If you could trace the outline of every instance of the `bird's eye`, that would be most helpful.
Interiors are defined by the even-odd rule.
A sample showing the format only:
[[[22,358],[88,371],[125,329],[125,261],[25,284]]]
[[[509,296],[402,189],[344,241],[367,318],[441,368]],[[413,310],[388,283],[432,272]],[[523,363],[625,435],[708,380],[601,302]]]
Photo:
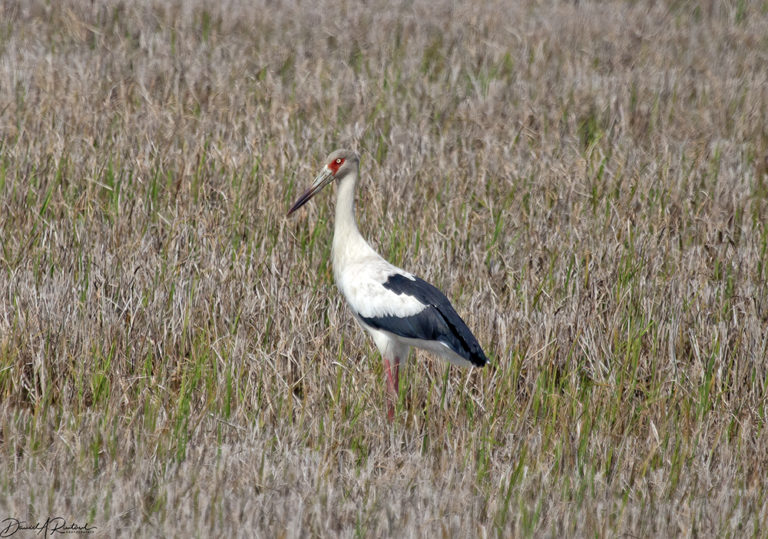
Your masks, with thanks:
[[[334,175],[338,172],[341,166],[345,161],[345,159],[343,158],[336,158],[327,165]]]

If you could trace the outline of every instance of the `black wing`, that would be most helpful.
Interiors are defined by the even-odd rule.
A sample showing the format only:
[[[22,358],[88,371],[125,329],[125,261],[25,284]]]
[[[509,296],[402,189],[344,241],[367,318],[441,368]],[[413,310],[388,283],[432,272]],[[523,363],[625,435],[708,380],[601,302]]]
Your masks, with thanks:
[[[484,366],[488,360],[475,337],[440,290],[418,277],[413,280],[401,274],[393,274],[383,283],[384,287],[399,295],[404,294],[414,297],[427,307],[416,315],[406,317],[388,316],[366,318],[361,316],[362,320],[373,328],[383,330],[402,337],[407,338],[441,342],[447,345],[457,354],[476,366]]]

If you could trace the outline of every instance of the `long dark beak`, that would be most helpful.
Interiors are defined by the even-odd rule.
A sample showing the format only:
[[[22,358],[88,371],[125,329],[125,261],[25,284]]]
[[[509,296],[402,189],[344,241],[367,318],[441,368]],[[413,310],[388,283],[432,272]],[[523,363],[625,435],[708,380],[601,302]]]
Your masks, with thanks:
[[[311,187],[306,190],[296,201],[288,211],[287,216],[289,216],[305,204],[316,194],[334,179],[333,172],[325,166],[322,171],[318,175],[313,182]]]

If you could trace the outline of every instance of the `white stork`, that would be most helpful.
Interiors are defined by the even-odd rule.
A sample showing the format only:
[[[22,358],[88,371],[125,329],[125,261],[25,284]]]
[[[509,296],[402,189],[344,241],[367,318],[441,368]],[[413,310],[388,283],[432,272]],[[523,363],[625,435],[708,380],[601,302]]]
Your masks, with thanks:
[[[288,216],[299,209],[324,187],[334,181],[338,181],[336,211],[332,251],[332,263],[335,281],[358,323],[371,335],[383,358],[388,394],[388,419],[392,421],[399,388],[399,365],[405,361],[412,346],[433,352],[455,365],[482,367],[489,361],[474,336],[446,298],[436,287],[387,262],[364,239],[357,228],[354,209],[355,189],[359,173],[359,156],[353,151],[341,149],[333,152],[326,158],[325,165],[312,184],[289,209]]]

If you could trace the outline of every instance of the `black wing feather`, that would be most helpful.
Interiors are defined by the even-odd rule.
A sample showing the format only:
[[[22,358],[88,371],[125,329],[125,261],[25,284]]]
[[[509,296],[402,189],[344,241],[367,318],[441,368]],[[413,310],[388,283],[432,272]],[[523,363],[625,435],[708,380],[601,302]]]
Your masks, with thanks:
[[[442,292],[434,286],[419,278],[411,279],[401,274],[393,274],[383,283],[384,287],[399,295],[404,294],[414,297],[428,307],[416,315],[405,317],[390,316],[376,317],[361,317],[363,321],[374,328],[390,332],[401,337],[443,342],[459,355],[478,367],[487,364],[487,359],[477,340]]]

